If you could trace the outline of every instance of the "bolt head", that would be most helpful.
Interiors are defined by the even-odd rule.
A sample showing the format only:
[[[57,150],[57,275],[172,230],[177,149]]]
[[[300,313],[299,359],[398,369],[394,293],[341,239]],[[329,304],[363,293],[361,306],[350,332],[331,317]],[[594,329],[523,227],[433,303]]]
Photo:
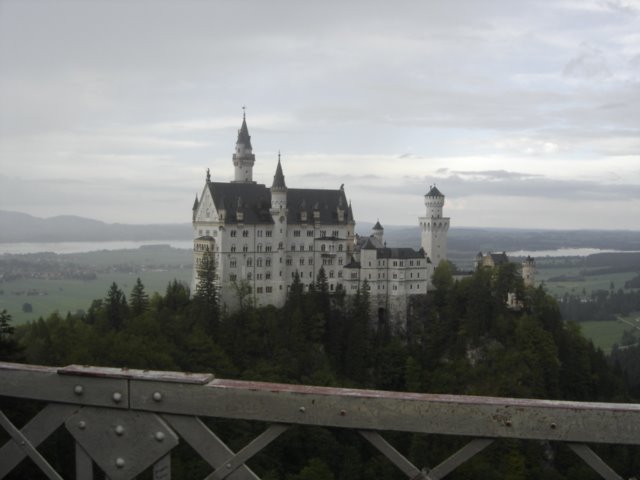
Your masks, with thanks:
[[[86,427],[86,422],[84,420],[80,420],[82,421],[79,421],[78,426],[79,429],[84,430]]]
[[[77,395],[82,395],[84,390],[82,385],[75,385],[74,388],[74,393]]]
[[[155,438],[158,442],[162,442],[165,438],[165,436],[164,432],[159,431],[157,432],[156,432],[154,436]]]
[[[123,468],[125,464],[125,460],[122,458],[120,457],[116,459],[115,463],[118,468]]]
[[[124,427],[121,425],[117,425],[115,428],[115,433],[119,436],[123,435],[124,433]]]
[[[122,399],[122,394],[119,392],[114,392],[112,396],[113,400],[115,403],[119,403]]]
[[[300,406],[302,407],[299,407],[299,411],[302,413],[305,413],[306,412],[306,408],[304,406]]]
[[[152,396],[153,400],[157,402],[159,402],[161,401],[163,396],[162,395],[160,392],[154,392]]]

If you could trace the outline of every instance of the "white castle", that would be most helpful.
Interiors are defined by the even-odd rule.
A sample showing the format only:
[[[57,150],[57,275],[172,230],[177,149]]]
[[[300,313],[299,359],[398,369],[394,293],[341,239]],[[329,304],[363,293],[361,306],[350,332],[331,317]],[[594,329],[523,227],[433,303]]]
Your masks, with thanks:
[[[367,282],[374,314],[386,315],[395,323],[405,323],[409,297],[426,294],[434,266],[447,258],[447,234],[450,219],[442,216],[445,197],[434,185],[425,196],[426,214],[420,220],[422,249],[386,247],[383,226],[376,222],[370,236],[362,237],[355,234],[355,220],[343,186],[337,189],[296,189],[287,187],[279,154],[271,188],[253,181],[253,168],[255,161],[245,115],[238,134],[233,161],[236,175],[231,183],[213,182],[208,169],[204,189],[193,205],[194,259],[192,291],[196,288],[198,280],[197,270],[206,251],[214,253],[221,305],[231,311],[239,307],[239,290],[246,292],[255,305],[284,305],[288,291],[297,273],[305,289],[314,283],[321,268],[325,271],[330,291],[344,290],[347,295],[353,295]]]

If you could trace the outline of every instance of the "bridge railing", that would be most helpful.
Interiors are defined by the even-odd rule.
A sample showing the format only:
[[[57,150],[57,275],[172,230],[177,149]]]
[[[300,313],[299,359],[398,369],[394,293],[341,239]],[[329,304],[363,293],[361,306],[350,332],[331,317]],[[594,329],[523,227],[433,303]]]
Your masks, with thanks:
[[[154,480],[171,479],[171,452],[181,438],[212,468],[206,479],[259,479],[246,463],[292,425],[320,426],[355,430],[383,454],[410,479],[434,480],[443,478],[496,440],[504,438],[564,442],[596,472],[606,479],[622,480],[587,444],[594,443],[640,445],[640,404],[592,403],[413,393],[336,388],[216,379],[213,375],[94,367],[73,365],[61,368],[0,363],[0,395],[44,402],[46,406],[20,429],[1,411],[0,424],[11,438],[0,448],[0,478],[4,478],[25,458],[30,458],[49,479],[62,479],[38,450],[38,446],[63,424],[75,441],[76,479],[92,479],[99,469],[111,480],[131,479],[152,467]],[[462,436],[475,438],[441,463],[431,468],[415,465],[385,440],[380,432],[393,431]],[[233,452],[199,417],[252,420],[270,424],[263,432],[239,451]]]

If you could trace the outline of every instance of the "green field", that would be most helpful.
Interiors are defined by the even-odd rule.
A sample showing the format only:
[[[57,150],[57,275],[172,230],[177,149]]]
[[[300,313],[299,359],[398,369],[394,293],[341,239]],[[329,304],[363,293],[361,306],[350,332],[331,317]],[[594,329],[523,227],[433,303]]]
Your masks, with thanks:
[[[580,322],[579,325],[584,336],[591,340],[597,347],[602,349],[605,353],[609,354],[614,343],[620,343],[623,333],[634,329],[629,324],[618,321],[602,321],[600,322]],[[640,328],[640,321],[637,321],[640,316],[640,312],[639,314],[623,317],[623,319],[633,324],[637,324]],[[640,331],[636,330],[638,336]]]
[[[538,267],[536,274],[536,283],[544,282],[546,290],[551,294],[559,298],[563,296],[567,293],[571,295],[581,295],[585,291],[587,295],[596,290],[604,290],[609,291],[612,281],[615,290],[624,287],[625,282],[637,276],[636,272],[614,273],[609,273],[601,275],[593,275],[583,276],[583,280],[557,281],[551,281],[550,278],[556,277],[564,275],[570,277],[577,277],[584,268],[578,267],[572,267],[552,268]]]

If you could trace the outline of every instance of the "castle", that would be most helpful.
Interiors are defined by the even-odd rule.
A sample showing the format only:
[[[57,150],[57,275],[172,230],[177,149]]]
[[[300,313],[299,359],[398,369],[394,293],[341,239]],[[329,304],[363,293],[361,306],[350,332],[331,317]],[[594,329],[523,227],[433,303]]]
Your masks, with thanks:
[[[388,248],[384,239],[384,228],[377,222],[370,236],[355,235],[355,220],[343,186],[337,189],[297,189],[287,187],[279,153],[271,188],[253,181],[254,154],[244,114],[232,159],[235,170],[234,180],[230,182],[213,182],[209,171],[200,197],[196,196],[192,211],[194,238],[194,263],[192,286],[194,292],[198,281],[198,268],[205,252],[213,252],[221,304],[230,311],[239,307],[239,291],[245,292],[255,305],[284,305],[288,291],[297,273],[305,289],[315,282],[320,269],[324,269],[330,291],[344,290],[347,295],[354,295],[367,281],[373,314],[386,315],[395,322],[405,323],[409,297],[426,293],[434,266],[447,258],[447,234],[450,219],[443,216],[444,196],[434,185],[425,196],[426,215],[419,219],[422,249]]]

